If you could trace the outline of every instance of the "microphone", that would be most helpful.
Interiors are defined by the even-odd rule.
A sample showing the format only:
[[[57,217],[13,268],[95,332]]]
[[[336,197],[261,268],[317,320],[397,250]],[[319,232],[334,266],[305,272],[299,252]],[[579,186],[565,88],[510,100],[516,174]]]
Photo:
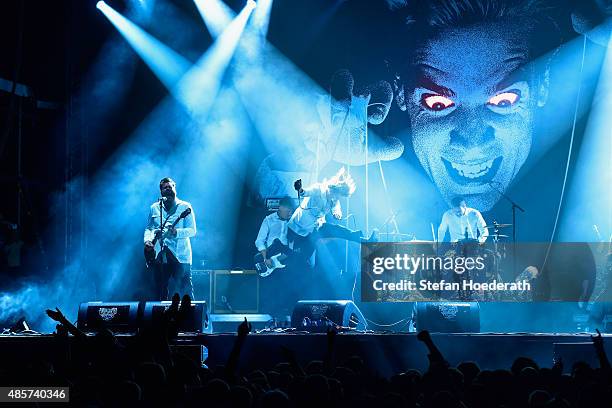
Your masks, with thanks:
[[[299,179],[294,182],[294,189],[299,192],[302,188],[302,181],[303,180]]]
[[[168,197],[163,197],[163,196],[159,198],[158,201],[165,202],[168,200]]]

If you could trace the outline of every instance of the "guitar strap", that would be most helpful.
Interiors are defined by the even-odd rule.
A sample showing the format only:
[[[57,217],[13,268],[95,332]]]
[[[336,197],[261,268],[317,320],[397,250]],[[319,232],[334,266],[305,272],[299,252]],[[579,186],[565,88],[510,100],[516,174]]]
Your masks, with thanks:
[[[174,209],[175,210],[171,213],[167,211],[166,212],[167,216],[160,228],[161,232],[166,226],[166,225],[169,221],[172,215],[176,214],[177,211],[179,207],[179,204],[175,204]],[[163,218],[163,209],[160,213],[160,216],[162,220]]]

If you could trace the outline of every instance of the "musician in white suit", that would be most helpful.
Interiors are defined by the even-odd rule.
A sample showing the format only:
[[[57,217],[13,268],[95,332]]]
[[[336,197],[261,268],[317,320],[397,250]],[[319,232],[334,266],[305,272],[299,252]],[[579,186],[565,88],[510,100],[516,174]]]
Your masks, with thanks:
[[[169,287],[173,289],[172,294],[176,292],[182,296],[186,294],[193,298],[193,288],[191,276],[192,252],[190,238],[196,236],[196,224],[194,212],[190,203],[179,199],[176,192],[176,182],[167,176],[161,180],[159,184],[161,199],[151,205],[147,225],[144,232],[145,253],[155,251],[155,261],[153,265],[157,293],[160,300],[167,300]],[[183,218],[179,218],[187,209],[191,211]]]

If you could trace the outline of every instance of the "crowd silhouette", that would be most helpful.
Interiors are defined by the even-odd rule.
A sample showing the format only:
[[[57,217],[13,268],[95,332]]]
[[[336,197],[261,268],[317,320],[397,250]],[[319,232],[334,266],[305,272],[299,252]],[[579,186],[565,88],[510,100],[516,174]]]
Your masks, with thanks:
[[[48,316],[57,322],[56,341],[66,341],[69,334],[75,337],[69,354],[55,359],[53,364],[43,360],[0,372],[0,385],[19,385],[69,386],[70,400],[74,406],[106,407],[131,406],[276,408],[281,407],[419,407],[423,408],[568,407],[605,407],[612,401],[612,371],[604,349],[602,335],[592,336],[592,343],[599,360],[599,367],[591,367],[585,363],[574,363],[570,374],[563,374],[563,361],[558,361],[551,367],[540,367],[529,357],[517,357],[511,367],[482,371],[475,362],[463,362],[454,367],[449,364],[426,330],[416,334],[428,352],[429,366],[426,372],[408,368],[388,378],[383,378],[364,364],[361,356],[353,356],[344,361],[334,361],[337,332],[331,328],[327,334],[327,350],[321,350],[321,359],[301,366],[293,350],[283,348],[284,362],[250,372],[238,372],[241,350],[248,339],[252,327],[246,319],[239,325],[233,346],[225,365],[210,369],[169,347],[191,302],[188,296],[181,299],[175,295],[170,306],[157,326],[138,332],[136,341],[125,346],[110,330],[101,330],[94,336],[88,336],[67,320],[59,309],[47,311]]]

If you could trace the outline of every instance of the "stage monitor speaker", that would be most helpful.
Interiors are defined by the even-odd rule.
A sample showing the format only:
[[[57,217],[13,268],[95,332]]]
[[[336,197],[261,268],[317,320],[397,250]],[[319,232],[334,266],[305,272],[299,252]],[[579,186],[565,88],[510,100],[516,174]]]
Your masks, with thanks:
[[[191,304],[191,310],[187,314],[185,319],[179,327],[179,332],[188,333],[201,333],[206,330],[209,324],[207,304],[205,301],[193,301]],[[150,301],[145,303],[142,318],[142,327],[151,327],[161,320],[165,311],[170,307],[172,301]]]
[[[430,332],[447,333],[476,333],[480,332],[480,325],[479,306],[477,302],[415,302],[413,314],[413,320],[417,331],[426,330]]]
[[[239,313],[235,314],[210,314],[210,322],[209,333],[236,333],[239,325],[244,321],[245,317],[252,326],[252,330],[255,331],[264,329],[275,322],[270,314],[242,314]]]
[[[96,301],[92,302],[84,302],[80,304],[78,314],[77,327],[83,331],[97,331],[103,328],[107,328],[114,332],[119,332],[124,333],[137,331],[138,327],[138,302],[109,302]]]
[[[259,275],[253,270],[213,270],[211,278],[211,312],[215,314],[259,313]]]
[[[291,318],[291,325],[298,330],[313,332],[325,332],[329,326],[338,326],[358,330],[365,330],[367,325],[365,318],[357,306],[351,300],[303,300],[298,302],[294,308]]]

